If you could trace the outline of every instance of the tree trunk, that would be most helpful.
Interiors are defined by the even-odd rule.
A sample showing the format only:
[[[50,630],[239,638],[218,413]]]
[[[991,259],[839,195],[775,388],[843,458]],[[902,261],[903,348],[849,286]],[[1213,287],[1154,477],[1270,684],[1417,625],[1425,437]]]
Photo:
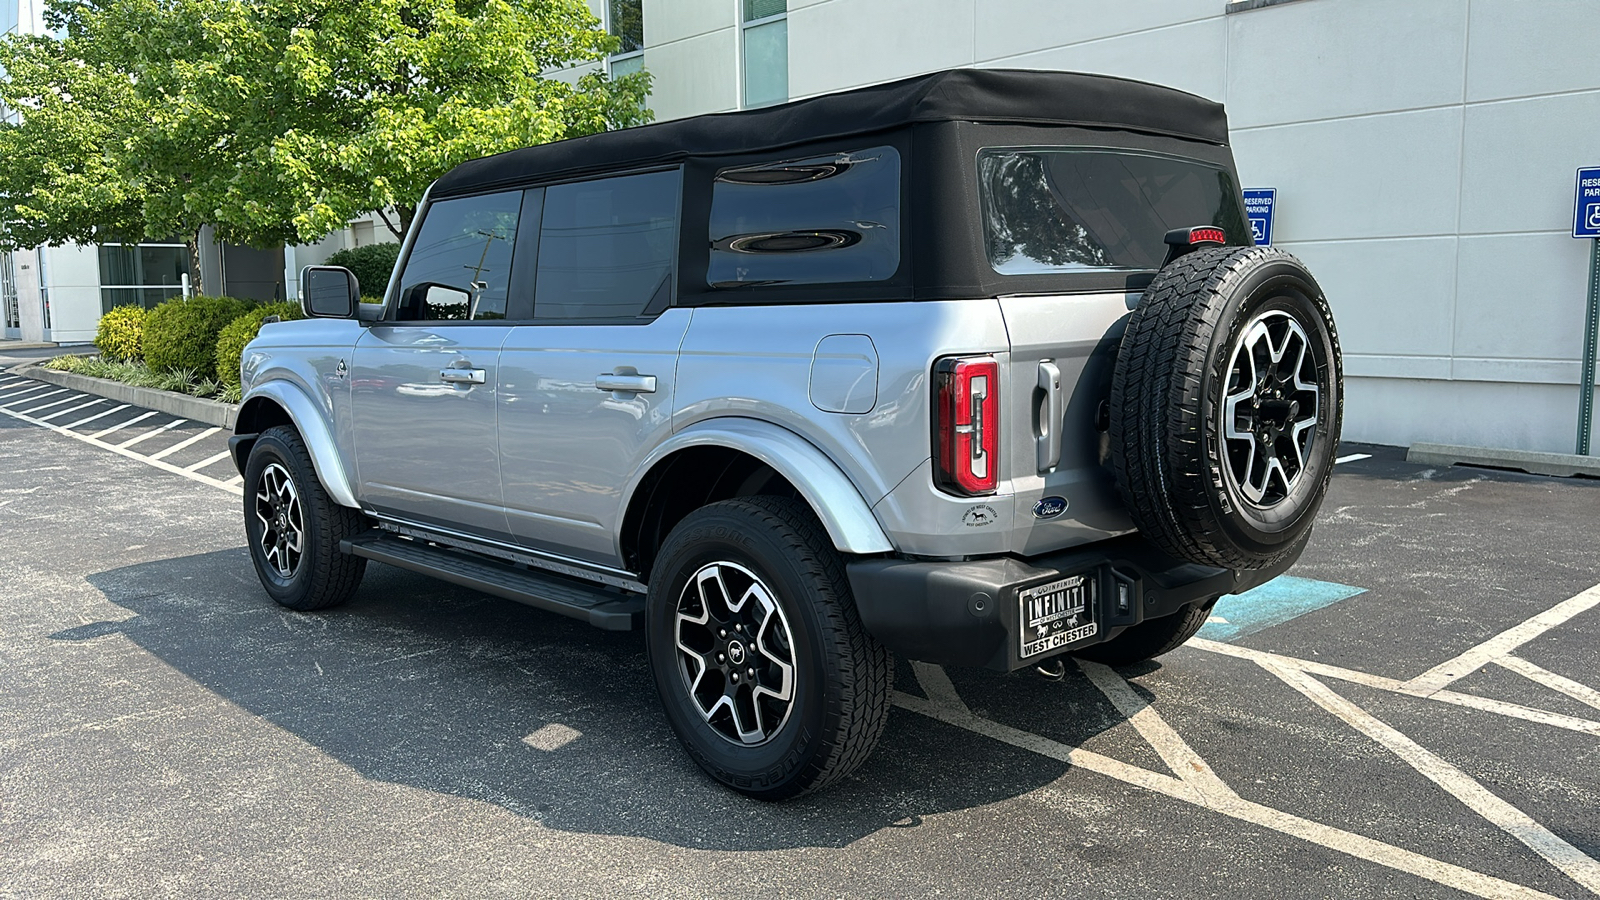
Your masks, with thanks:
[[[203,280],[200,256],[200,227],[196,227],[187,237],[187,247],[189,258],[191,296],[203,296]]]

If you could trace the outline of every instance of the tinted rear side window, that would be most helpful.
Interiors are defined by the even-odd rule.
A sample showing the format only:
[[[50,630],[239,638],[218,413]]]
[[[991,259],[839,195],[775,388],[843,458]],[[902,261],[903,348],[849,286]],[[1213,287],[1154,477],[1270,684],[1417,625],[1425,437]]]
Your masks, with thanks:
[[[1168,251],[1162,239],[1170,229],[1208,224],[1223,228],[1232,244],[1251,245],[1236,182],[1227,170],[1193,160],[1107,149],[1040,148],[1005,148],[980,151],[978,166],[987,255],[994,270],[1003,275],[1043,274],[1100,269],[1158,269]]]
[[[487,195],[445,200],[430,205],[405,265],[401,283],[401,303],[396,317],[405,320],[466,319],[504,319],[506,315],[511,265],[523,195],[521,190]]]
[[[569,319],[635,317],[670,300],[672,275],[678,250],[678,216],[681,173],[676,170],[613,177],[547,187],[540,238],[534,314],[537,319]]]
[[[764,284],[815,284],[883,281],[894,276],[899,267],[901,242],[900,221],[901,164],[899,152],[888,146],[847,153],[720,170],[714,182],[710,220],[711,249],[707,281],[714,288]]]

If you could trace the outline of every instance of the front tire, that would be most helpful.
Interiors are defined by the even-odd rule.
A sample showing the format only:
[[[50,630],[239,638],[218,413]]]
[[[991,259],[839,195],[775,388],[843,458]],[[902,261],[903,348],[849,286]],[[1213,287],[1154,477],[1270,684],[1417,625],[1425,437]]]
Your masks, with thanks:
[[[690,514],[670,533],[653,567],[646,613],[647,646],[655,682],[669,722],[691,758],[712,777],[739,792],[761,800],[783,800],[827,786],[853,771],[870,755],[887,721],[892,685],[890,654],[862,628],[839,555],[809,509],[794,499],[759,496],[713,503]]]
[[[254,567],[265,590],[279,604],[298,611],[314,611],[342,604],[355,592],[364,574],[366,559],[342,554],[339,542],[368,528],[362,513],[333,503],[318,479],[310,455],[296,430],[282,425],[263,432],[253,444],[246,464],[244,503],[245,529]]]

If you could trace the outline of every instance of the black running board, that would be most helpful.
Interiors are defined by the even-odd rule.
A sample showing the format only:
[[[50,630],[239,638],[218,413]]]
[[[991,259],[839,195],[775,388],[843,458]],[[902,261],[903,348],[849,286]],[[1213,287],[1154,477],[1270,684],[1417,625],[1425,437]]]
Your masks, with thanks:
[[[448,582],[545,610],[586,621],[604,630],[627,631],[641,626],[644,607],[643,596],[536,571],[467,552],[374,530],[340,542],[342,552],[432,576]]]

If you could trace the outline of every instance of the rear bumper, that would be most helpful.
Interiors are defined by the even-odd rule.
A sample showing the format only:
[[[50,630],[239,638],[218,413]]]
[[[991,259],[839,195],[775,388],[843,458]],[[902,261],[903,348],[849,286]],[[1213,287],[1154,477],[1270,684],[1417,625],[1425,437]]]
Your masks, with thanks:
[[[1007,557],[962,562],[867,558],[846,564],[859,613],[867,630],[894,652],[912,660],[1010,671],[1111,639],[1127,627],[1149,619],[1175,614],[1185,607],[1259,586],[1289,568],[1298,554],[1268,569],[1240,571],[1213,568],[1174,560],[1136,534],[1026,560]],[[1020,654],[1018,591],[1076,575],[1084,575],[1092,586],[1089,602],[1098,633],[1070,645],[1024,658]]]

